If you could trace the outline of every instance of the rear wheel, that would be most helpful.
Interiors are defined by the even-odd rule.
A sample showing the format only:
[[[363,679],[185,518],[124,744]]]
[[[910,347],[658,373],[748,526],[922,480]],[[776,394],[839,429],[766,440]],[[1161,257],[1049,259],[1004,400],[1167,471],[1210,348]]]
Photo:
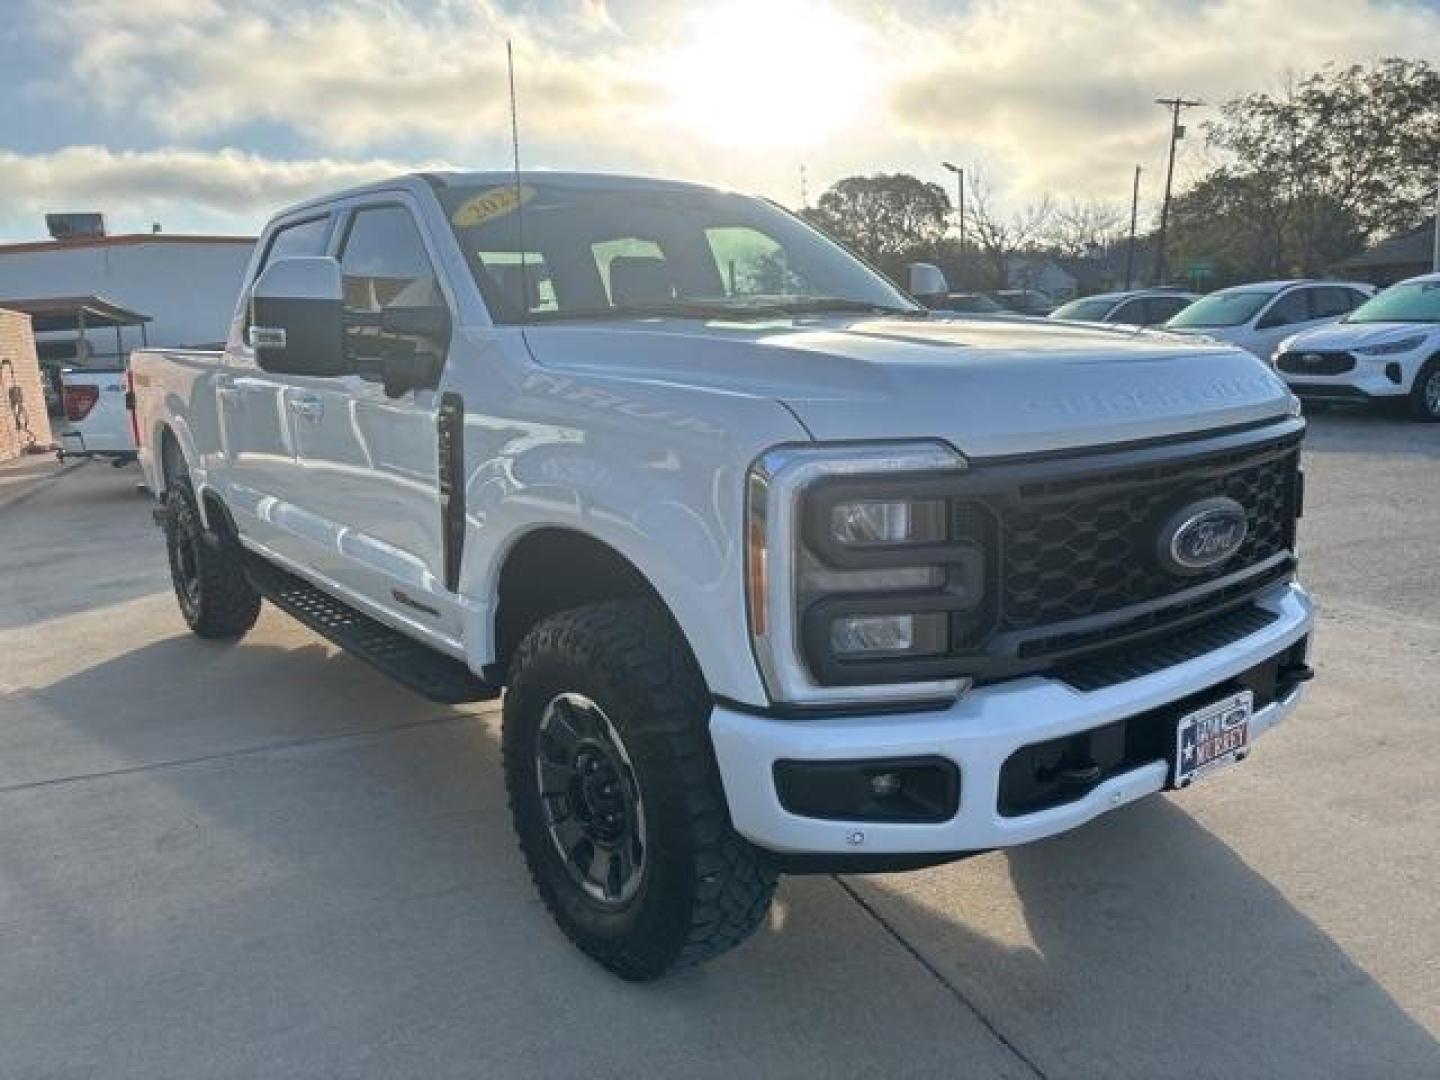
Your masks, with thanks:
[[[740,943],[760,925],[773,895],[777,877],[762,854],[732,830],[706,728],[710,699],[694,660],[667,615],[651,602],[619,601],[575,609],[546,619],[527,636],[515,653],[505,700],[503,742],[506,781],[519,842],[539,893],[560,927],[584,952],[624,979],[650,980],[675,967],[702,962]]]
[[[1411,390],[1411,411],[1415,418],[1424,422],[1440,422],[1440,357],[1430,359],[1421,370]]]
[[[258,618],[261,597],[245,576],[241,547],[223,521],[217,521],[215,530],[207,530],[202,523],[189,479],[181,477],[171,483],[165,495],[165,531],[172,581],[181,613],[190,629],[200,637],[216,639],[234,639],[243,636]]]

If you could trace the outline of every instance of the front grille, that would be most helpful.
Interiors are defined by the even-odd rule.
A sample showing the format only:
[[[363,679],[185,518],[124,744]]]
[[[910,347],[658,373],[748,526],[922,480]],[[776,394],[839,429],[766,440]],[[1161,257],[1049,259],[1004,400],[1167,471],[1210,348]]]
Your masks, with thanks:
[[[1281,354],[1276,361],[1277,369],[1288,374],[1305,375],[1339,375],[1353,370],[1356,363],[1355,359],[1350,353],[1341,351],[1293,351]]]
[[[1294,493],[1299,448],[1293,446],[1238,452],[1225,458],[1072,477],[1060,482],[1025,485],[1000,505],[1002,566],[1000,629],[1006,632],[1030,632],[1047,626],[1111,612],[1157,600],[1283,555],[1293,543]],[[1159,560],[1158,535],[1165,518],[1182,506],[1212,496],[1229,496],[1247,510],[1248,535],[1236,555],[1203,573],[1182,578],[1167,570]]]

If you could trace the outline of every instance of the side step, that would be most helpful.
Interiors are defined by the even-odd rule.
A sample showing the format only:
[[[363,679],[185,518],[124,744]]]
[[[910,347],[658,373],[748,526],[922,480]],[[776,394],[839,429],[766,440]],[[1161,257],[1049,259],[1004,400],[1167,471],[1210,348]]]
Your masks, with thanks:
[[[450,705],[495,699],[501,690],[477,678],[464,663],[441,653],[393,629],[253,553],[246,552],[246,572],[253,585],[269,601],[318,634],[431,701]]]

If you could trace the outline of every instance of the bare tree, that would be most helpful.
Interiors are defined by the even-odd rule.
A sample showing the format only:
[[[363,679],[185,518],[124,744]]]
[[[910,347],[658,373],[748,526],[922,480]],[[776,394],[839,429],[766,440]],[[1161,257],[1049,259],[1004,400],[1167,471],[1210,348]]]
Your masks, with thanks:
[[[998,207],[984,172],[975,171],[971,185],[970,219],[976,240],[988,266],[993,288],[1006,288],[1008,281],[1009,262],[1012,256],[1033,248],[1042,237],[1054,212],[1052,198],[1047,194],[1035,201],[1007,213]]]
[[[1096,198],[1071,198],[1064,206],[1054,209],[1042,238],[1045,244],[1065,256],[1078,258],[1102,250],[1124,238],[1128,216],[1122,208],[1111,202]]]

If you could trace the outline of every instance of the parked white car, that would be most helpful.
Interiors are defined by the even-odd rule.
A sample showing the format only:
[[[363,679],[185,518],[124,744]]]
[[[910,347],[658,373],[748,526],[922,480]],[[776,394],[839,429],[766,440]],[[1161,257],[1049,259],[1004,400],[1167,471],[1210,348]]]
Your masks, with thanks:
[[[1164,324],[1166,330],[1189,334],[1198,334],[1243,348],[1267,361],[1281,340],[1301,330],[1330,323],[1348,314],[1375,293],[1374,287],[1363,283],[1304,280],[1289,280],[1254,283],[1219,290],[1196,301]]]
[[[1308,399],[1364,402],[1408,397],[1413,415],[1424,421],[1440,422],[1440,272],[1414,277],[1390,287],[1335,324],[1295,334],[1279,344],[1272,363],[1296,394]]]
[[[1156,326],[1165,323],[1200,298],[1201,294],[1169,289],[1145,289],[1098,294],[1072,300],[1051,312],[1047,318],[1087,322],[1097,322],[1141,326]]]

